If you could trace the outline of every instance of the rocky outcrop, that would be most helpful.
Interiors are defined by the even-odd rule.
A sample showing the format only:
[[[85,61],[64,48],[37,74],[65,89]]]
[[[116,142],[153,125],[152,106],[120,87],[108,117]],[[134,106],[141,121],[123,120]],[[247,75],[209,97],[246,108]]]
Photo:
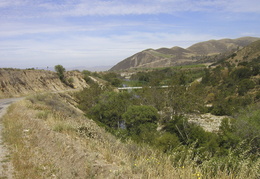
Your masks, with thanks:
[[[30,70],[10,69],[0,69],[0,98],[14,97],[27,95],[40,92],[51,92],[69,90],[75,88],[83,88],[88,86],[83,77],[81,73],[77,71],[70,71],[65,73],[65,77],[67,81],[69,81],[70,85],[65,85],[67,84],[62,83],[58,76],[55,72],[42,70]]]

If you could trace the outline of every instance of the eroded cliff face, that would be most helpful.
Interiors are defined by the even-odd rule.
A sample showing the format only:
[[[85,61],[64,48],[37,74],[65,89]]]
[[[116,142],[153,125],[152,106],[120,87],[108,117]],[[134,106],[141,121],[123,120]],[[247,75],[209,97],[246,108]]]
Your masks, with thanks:
[[[71,85],[67,85],[61,82],[58,76],[55,72],[42,70],[30,70],[10,69],[0,69],[0,98],[16,97],[21,96],[27,95],[40,92],[51,92],[68,90],[73,89],[78,89],[83,88],[88,86],[83,77],[81,73],[77,71],[70,71],[65,73],[65,78],[69,81]]]

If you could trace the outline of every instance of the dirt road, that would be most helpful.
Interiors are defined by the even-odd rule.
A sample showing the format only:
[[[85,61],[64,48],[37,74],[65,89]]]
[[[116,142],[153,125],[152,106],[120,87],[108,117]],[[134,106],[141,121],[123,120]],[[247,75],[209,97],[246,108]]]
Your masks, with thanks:
[[[8,106],[14,102],[23,99],[21,98],[11,98],[9,99],[0,99],[0,178],[9,178],[7,179],[13,178],[12,175],[13,167],[10,161],[10,157],[9,154],[8,149],[4,143],[3,144],[2,133],[3,128],[2,119],[3,115],[6,113]]]

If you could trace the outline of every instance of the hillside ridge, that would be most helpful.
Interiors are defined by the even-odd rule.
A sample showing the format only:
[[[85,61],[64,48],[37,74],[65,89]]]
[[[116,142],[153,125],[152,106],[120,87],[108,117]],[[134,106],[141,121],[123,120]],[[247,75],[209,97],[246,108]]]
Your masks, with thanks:
[[[256,37],[242,37],[235,39],[229,39],[211,40],[197,43],[185,49],[177,46],[170,48],[165,48],[165,47],[157,49],[147,49],[137,53],[125,59],[114,66],[109,70],[112,71],[125,70],[135,68],[150,68],[165,67],[182,65],[194,63],[202,59],[206,56],[216,56],[216,55],[233,51],[240,49],[246,46],[255,41],[259,40],[260,38]]]
[[[240,50],[239,50],[233,55],[228,59],[227,60],[227,61],[237,65],[238,63],[245,62],[249,62],[260,57],[260,40],[258,40],[254,42]]]

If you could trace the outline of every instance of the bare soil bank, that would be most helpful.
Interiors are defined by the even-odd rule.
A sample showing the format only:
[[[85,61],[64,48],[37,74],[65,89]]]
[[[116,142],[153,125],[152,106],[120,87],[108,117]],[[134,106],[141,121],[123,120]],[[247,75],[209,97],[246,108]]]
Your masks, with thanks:
[[[82,88],[88,86],[83,78],[82,74],[77,71],[70,71],[65,73],[65,78],[70,80],[72,82],[71,86],[66,85],[62,83],[58,76],[55,72],[42,70],[31,70],[9,69],[0,69],[0,99],[3,98],[18,97],[26,95],[40,92],[53,91],[59,91],[71,89],[76,88]]]

